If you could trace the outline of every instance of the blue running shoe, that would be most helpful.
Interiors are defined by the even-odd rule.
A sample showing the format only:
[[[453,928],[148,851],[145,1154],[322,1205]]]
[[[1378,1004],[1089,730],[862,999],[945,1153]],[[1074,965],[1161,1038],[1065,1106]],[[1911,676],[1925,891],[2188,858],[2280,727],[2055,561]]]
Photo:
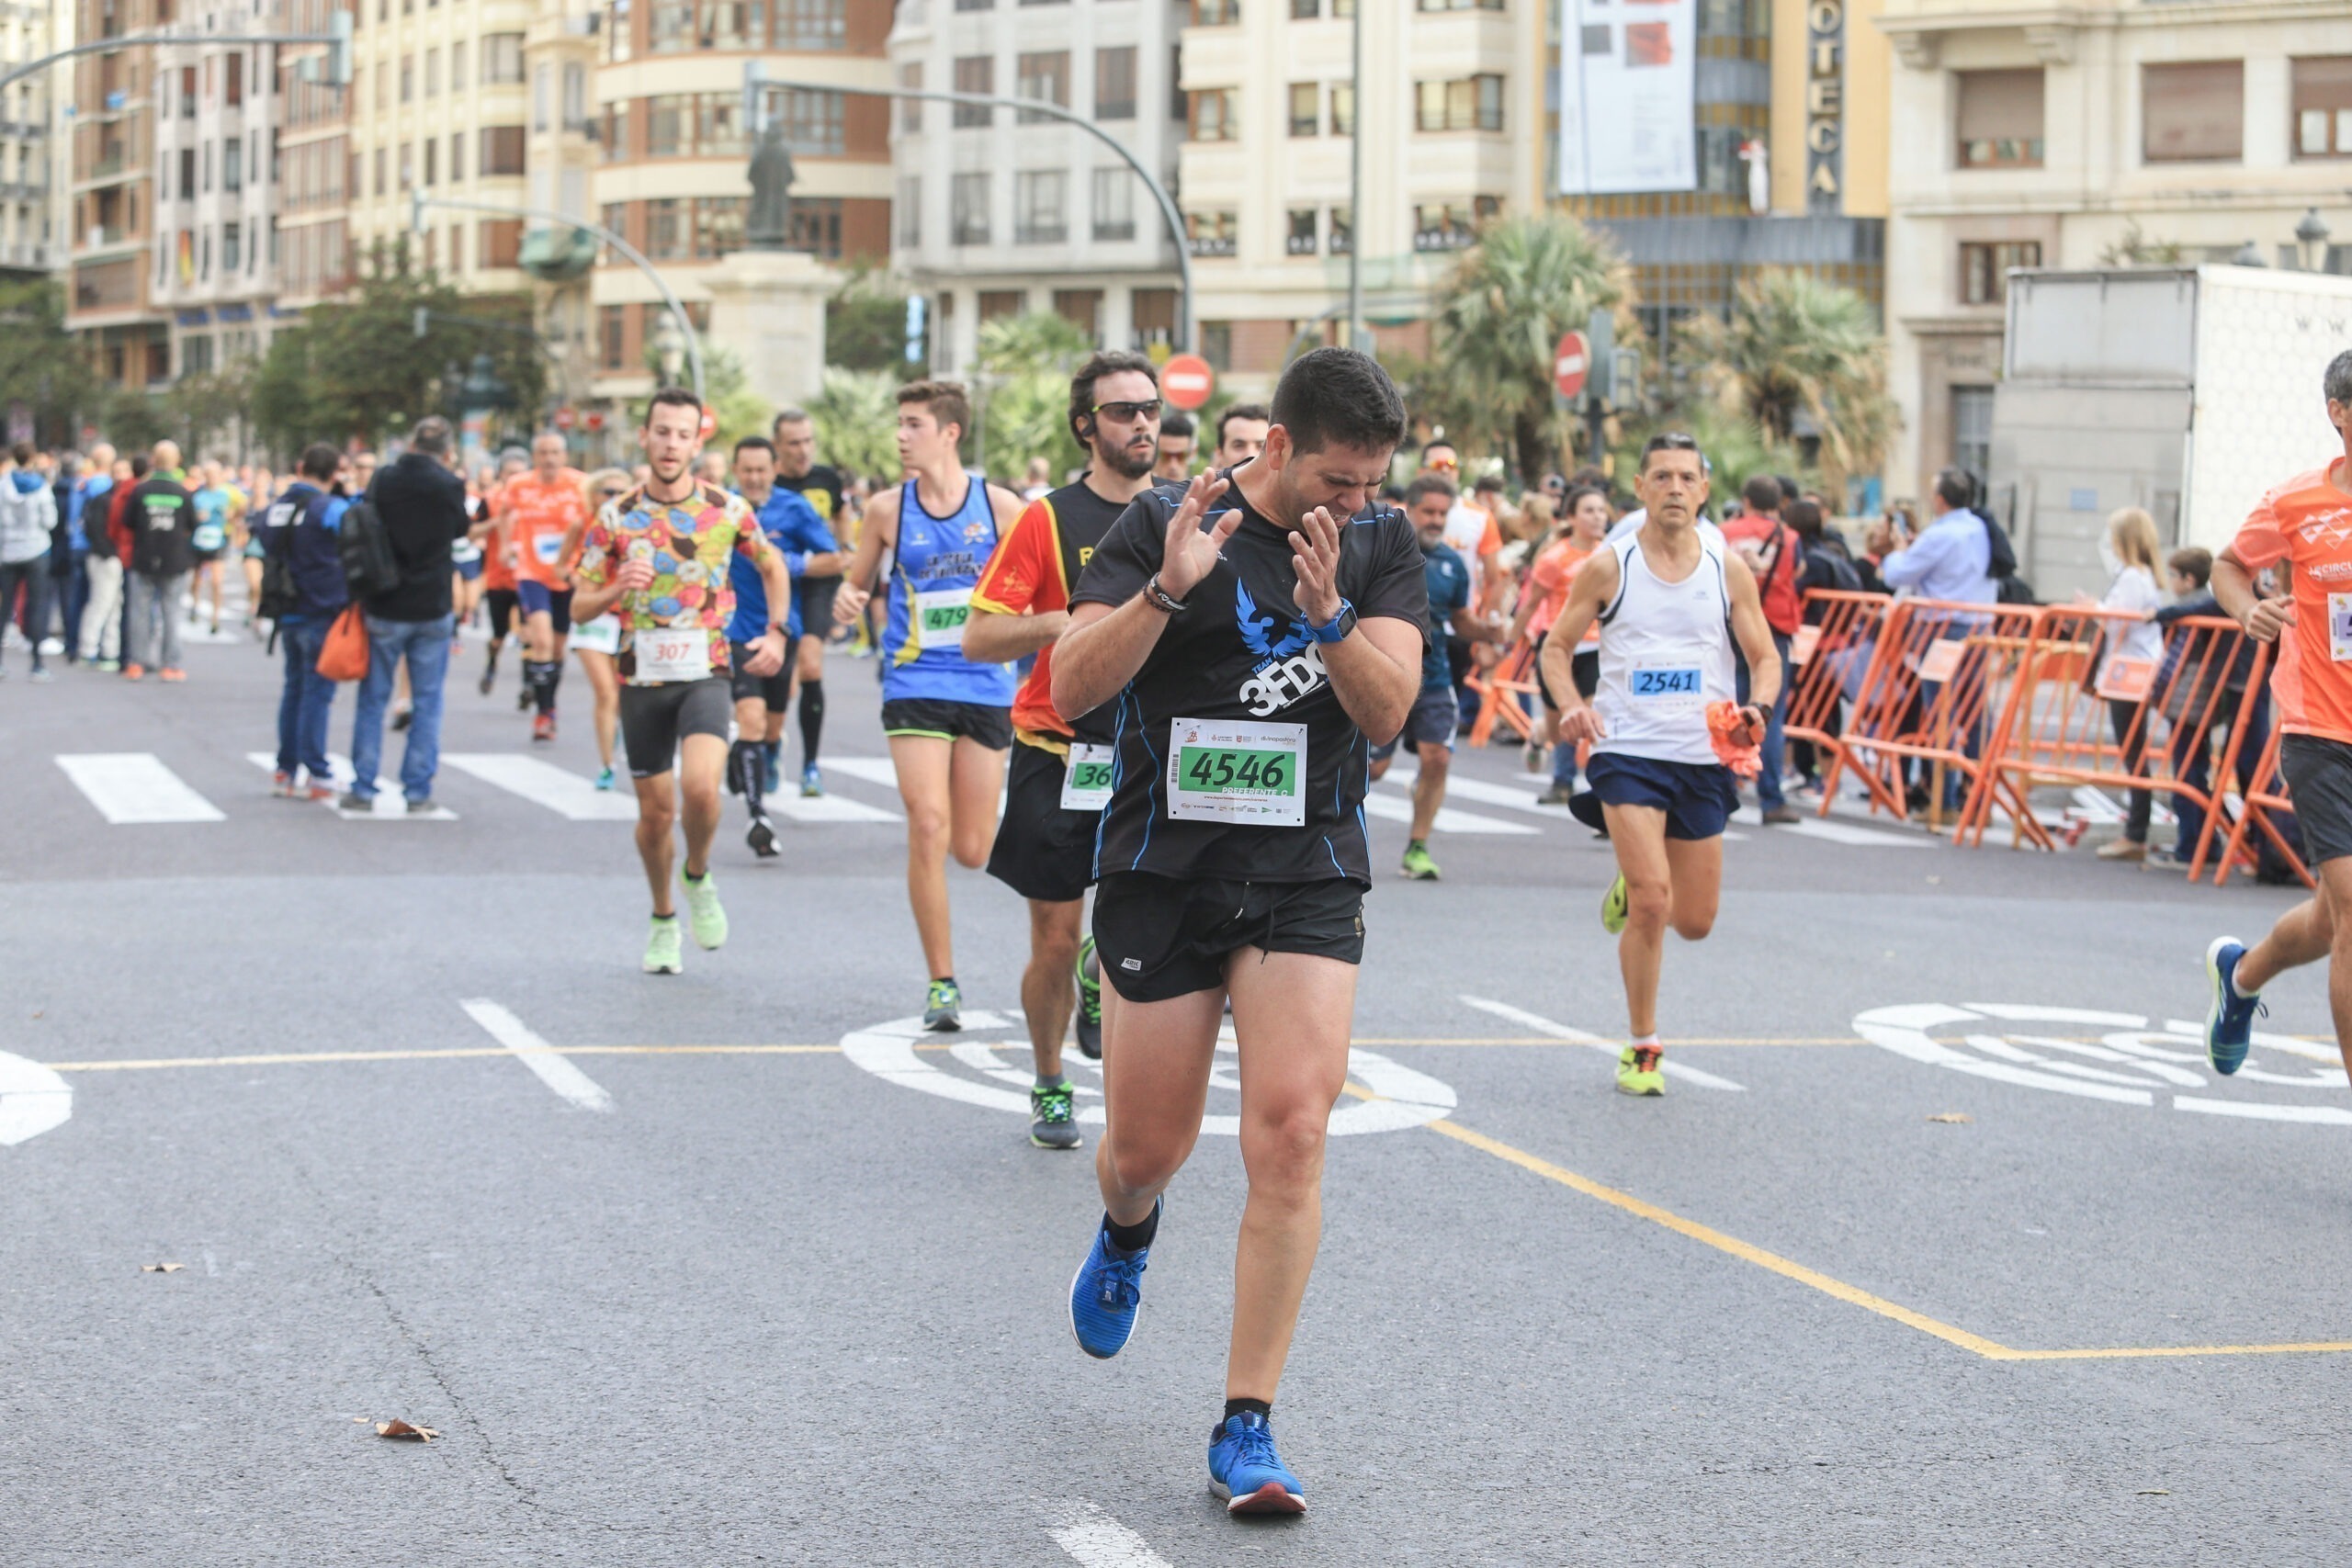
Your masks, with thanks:
[[[1302,1483],[1284,1466],[1275,1450],[1273,1438],[1267,1417],[1251,1410],[1227,1418],[1214,1432],[1207,1453],[1212,1492],[1227,1501],[1228,1514],[1302,1514],[1306,1510]]]
[[[2209,1058],[2216,1073],[2225,1076],[2234,1074],[2246,1057],[2254,1019],[2268,1013],[2257,995],[2242,995],[2233,985],[2235,972],[2246,950],[2235,938],[2216,938],[2208,950],[2207,965],[2212,998],[2205,1030]]]
[[[1120,1351],[1131,1337],[1139,1307],[1139,1280],[1147,1266],[1148,1247],[1127,1252],[1115,1247],[1109,1239],[1106,1215],[1085,1261],[1073,1278],[1069,1302],[1071,1325],[1082,1350],[1097,1359],[1109,1359]],[[1155,1216],[1164,1208],[1164,1200],[1155,1200]]]

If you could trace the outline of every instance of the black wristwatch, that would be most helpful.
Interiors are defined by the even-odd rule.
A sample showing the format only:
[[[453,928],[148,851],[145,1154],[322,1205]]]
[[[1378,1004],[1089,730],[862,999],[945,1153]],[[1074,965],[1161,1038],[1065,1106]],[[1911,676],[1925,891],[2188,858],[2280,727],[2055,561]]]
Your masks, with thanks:
[[[1170,615],[1182,614],[1188,606],[1187,602],[1170,595],[1161,584],[1159,573],[1155,572],[1148,581],[1143,590],[1144,601],[1159,612]]]

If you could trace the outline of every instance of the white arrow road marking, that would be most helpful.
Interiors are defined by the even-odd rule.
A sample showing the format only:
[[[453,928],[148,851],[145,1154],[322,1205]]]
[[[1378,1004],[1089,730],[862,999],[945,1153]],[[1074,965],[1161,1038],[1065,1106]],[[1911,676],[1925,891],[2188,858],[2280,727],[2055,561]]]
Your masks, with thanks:
[[[521,1021],[512,1011],[492,1000],[476,998],[461,1001],[462,1009],[558,1095],[582,1109],[607,1113],[615,1108],[608,1093]]]
[[[45,1066],[11,1054],[0,1053],[0,1146],[18,1144],[64,1122],[71,1116],[72,1090],[63,1078]]]
[[[1140,1536],[1091,1502],[1078,1501],[1066,1506],[1062,1521],[1052,1529],[1053,1537],[1069,1556],[1085,1568],[1171,1568]]]
[[[1622,1043],[1597,1036],[1500,1001],[1462,994],[1457,999],[1472,1008],[1524,1026],[1533,1032],[1596,1049],[1616,1058],[1623,1049]],[[1694,1085],[1727,1091],[1744,1091],[1744,1086],[1670,1058],[1662,1063],[1664,1072]]]
[[[222,821],[226,816],[152,753],[58,754],[53,760],[111,825],[132,825]]]

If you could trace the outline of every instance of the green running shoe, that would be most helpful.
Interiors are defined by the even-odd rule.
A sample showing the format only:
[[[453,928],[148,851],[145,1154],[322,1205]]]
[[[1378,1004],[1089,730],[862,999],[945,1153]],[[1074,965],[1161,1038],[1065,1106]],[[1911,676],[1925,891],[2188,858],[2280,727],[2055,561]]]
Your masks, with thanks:
[[[1424,841],[1415,840],[1408,843],[1402,858],[1401,873],[1405,877],[1417,880],[1436,880],[1440,878],[1440,869],[1430,855]]]
[[[1615,878],[1604,896],[1601,905],[1600,917],[1604,931],[1612,935],[1622,934],[1629,922],[1628,890],[1622,872]]]
[[[673,916],[666,919],[656,918],[651,920],[648,944],[642,962],[642,969],[646,974],[682,974],[682,940],[679,923]]]
[[[1615,1085],[1620,1092],[1641,1097],[1658,1097],[1666,1093],[1662,1067],[1662,1049],[1656,1047],[1637,1047],[1629,1045],[1621,1053]]]
[[[699,879],[684,878],[684,890],[692,933],[697,944],[706,950],[715,950],[724,943],[729,933],[729,922],[717,896],[714,876],[707,873]]]
[[[1102,1054],[1102,1018],[1100,964],[1091,934],[1083,938],[1074,967],[1078,1002],[1075,1018],[1077,1044],[1081,1055],[1090,1060],[1100,1060]]]
[[[1029,1137],[1035,1146],[1050,1149],[1076,1149],[1082,1145],[1082,1136],[1074,1121],[1074,1090],[1066,1079],[1055,1087],[1034,1086],[1030,1094],[1033,1121]]]
[[[953,979],[934,979],[929,985],[922,1023],[924,1030],[937,1032],[960,1032],[960,988]]]

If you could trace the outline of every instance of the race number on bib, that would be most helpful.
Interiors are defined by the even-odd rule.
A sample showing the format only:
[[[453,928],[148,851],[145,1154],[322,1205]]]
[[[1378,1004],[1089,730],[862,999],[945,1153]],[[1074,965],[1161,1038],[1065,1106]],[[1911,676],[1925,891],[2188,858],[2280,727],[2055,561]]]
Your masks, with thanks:
[[[2352,661],[2352,592],[2333,592],[2328,595],[2328,621],[2332,660],[2337,662]]]
[[[533,539],[533,550],[538,561],[545,565],[553,566],[560,558],[564,538],[560,534],[551,531],[538,533]]]
[[[1698,667],[1641,665],[1631,671],[1627,687],[1631,698],[1648,706],[1677,709],[1697,707],[1702,699],[1702,672]]]
[[[638,629],[631,635],[636,659],[635,679],[641,683],[691,682],[709,676],[709,632],[700,628],[662,628]]]
[[[1268,724],[1179,718],[1172,720],[1167,781],[1170,814],[1173,818],[1270,827],[1304,825],[1304,777],[1306,762],[1306,726],[1299,724]]]
[[[971,589],[958,588],[913,592],[911,613],[922,652],[937,650],[959,651],[967,622],[969,618]]]
[[[1109,806],[1112,797],[1114,749],[1109,745],[1072,744],[1069,749],[1059,804],[1063,809],[1098,813]]]

